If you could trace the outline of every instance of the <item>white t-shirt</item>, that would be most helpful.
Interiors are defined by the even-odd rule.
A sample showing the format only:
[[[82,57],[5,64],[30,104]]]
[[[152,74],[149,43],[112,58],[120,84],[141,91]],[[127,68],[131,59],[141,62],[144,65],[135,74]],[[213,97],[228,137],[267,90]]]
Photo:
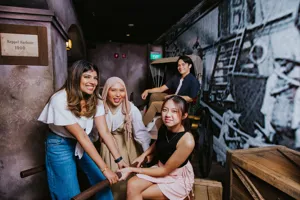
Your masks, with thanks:
[[[149,146],[151,139],[149,133],[143,123],[141,114],[137,107],[132,103],[130,102],[131,107],[131,111],[130,114],[132,118],[133,134],[135,141],[142,145],[143,150],[146,151],[149,147]],[[111,132],[114,131],[124,124],[125,118],[121,110],[121,104],[118,109],[114,115],[109,109],[105,117],[106,117],[107,126]]]
[[[86,134],[89,135],[93,127],[93,117],[88,118],[84,117],[76,117],[67,107],[67,94],[64,89],[57,92],[52,96],[50,100],[44,108],[38,119],[40,121],[44,123],[49,124],[49,128],[56,134],[63,137],[76,139],[72,135],[64,126],[78,123],[81,128],[85,130]],[[104,115],[105,114],[103,105],[99,100],[95,117]],[[77,142],[75,150],[75,155],[81,158],[84,151],[80,144]]]

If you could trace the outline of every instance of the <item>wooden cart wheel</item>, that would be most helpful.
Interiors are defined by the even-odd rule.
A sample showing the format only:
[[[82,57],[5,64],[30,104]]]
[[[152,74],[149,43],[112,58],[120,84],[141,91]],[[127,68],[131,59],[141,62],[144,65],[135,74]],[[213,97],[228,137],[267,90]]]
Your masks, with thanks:
[[[212,163],[213,151],[213,136],[212,121],[210,115],[210,113],[207,107],[206,107],[201,110],[201,116],[200,114],[201,119],[199,123],[198,130],[197,128],[196,132],[198,135],[198,141],[197,145],[200,173],[202,174],[203,178],[206,178],[209,174],[211,167]]]

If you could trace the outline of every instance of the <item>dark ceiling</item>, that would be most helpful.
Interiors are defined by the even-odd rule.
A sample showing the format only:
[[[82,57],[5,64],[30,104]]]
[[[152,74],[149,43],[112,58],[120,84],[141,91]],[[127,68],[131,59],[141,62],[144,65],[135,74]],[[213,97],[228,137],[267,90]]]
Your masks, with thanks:
[[[78,17],[84,33],[85,38],[88,43],[101,42],[106,42],[137,43],[144,44],[153,42],[161,35],[165,32],[198,4],[202,1],[200,0],[175,1],[173,0],[129,0],[124,1],[110,0],[73,0]],[[129,27],[128,24],[134,24],[134,27]],[[130,37],[125,35],[130,34]]]

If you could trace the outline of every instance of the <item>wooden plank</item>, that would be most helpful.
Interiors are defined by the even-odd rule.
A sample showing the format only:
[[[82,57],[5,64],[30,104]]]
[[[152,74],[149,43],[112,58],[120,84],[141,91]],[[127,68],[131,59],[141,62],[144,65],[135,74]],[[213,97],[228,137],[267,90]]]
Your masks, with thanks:
[[[251,148],[244,150],[246,149],[242,149],[232,150],[228,152],[231,154],[235,154],[233,155],[240,154],[251,154],[259,152],[263,152],[275,150],[284,146],[279,145],[273,145],[275,146],[259,147],[255,148]]]
[[[261,153],[251,154],[247,154],[243,155],[245,161],[247,162],[248,159],[250,159],[255,162],[256,162],[260,165],[262,165],[271,169],[272,169],[278,173],[280,173],[285,176],[289,177],[293,180],[297,182],[299,182],[296,180],[300,180],[300,174],[296,172],[298,172],[298,168],[292,163],[288,160],[282,155],[277,150],[275,151],[265,152]],[[255,167],[259,169],[259,166]]]
[[[237,165],[246,171],[243,171],[252,183],[257,189],[260,192],[261,196],[267,200],[280,199],[290,200],[291,199],[300,199],[300,176],[298,164],[300,163],[300,153],[283,146],[270,146],[272,147],[254,148],[245,150],[229,151],[231,158],[229,161],[231,166],[230,171],[233,171],[232,166]],[[240,179],[236,177],[236,174],[232,174],[230,185],[232,186],[231,193],[231,199],[254,199],[250,195],[249,191],[244,187],[244,185]]]
[[[245,161],[251,160],[254,162],[259,162],[256,168],[259,170],[260,166],[262,166],[266,167],[271,170],[272,170],[278,174],[281,174],[283,177],[288,178],[294,181],[299,183],[300,178],[300,174],[296,172],[298,172],[298,168],[295,166],[285,158],[278,152],[273,151],[266,154],[250,154],[245,156]]]
[[[198,185],[194,185],[194,190],[195,200],[209,200],[208,195],[207,187],[205,186]]]
[[[214,187],[208,187],[208,199],[211,200],[222,200],[222,190],[220,188]]]
[[[290,159],[291,159],[299,165],[300,163],[300,156],[289,151],[286,151],[281,149],[277,149],[277,151],[274,151],[270,152],[270,153],[278,155],[284,159],[282,160],[286,160],[285,161],[294,165],[291,161]],[[299,167],[297,166],[296,168],[298,169]],[[289,157],[289,159],[286,158]]]
[[[254,200],[264,200],[264,199],[260,193],[256,188],[251,181],[247,176],[239,167],[235,166],[233,166],[233,170],[239,178],[250,194]]]
[[[202,179],[196,178],[194,180],[194,191],[195,199],[201,199],[214,200],[218,200],[222,199],[222,190],[223,190],[221,182],[209,180]]]
[[[300,156],[296,155],[293,153],[284,151],[286,155],[287,155],[292,159],[293,159],[295,163],[296,161],[299,165],[300,161]]]
[[[272,185],[282,191],[297,199],[300,199],[300,184],[286,177],[279,174],[275,171],[265,166],[260,164],[259,162],[249,159],[249,155],[247,156],[243,156],[233,155],[232,158],[232,162],[237,165],[256,176]]]
[[[233,185],[232,191],[232,195],[231,199],[234,200],[253,200],[251,196],[249,195],[248,197],[246,192],[245,194],[244,191],[239,189],[237,186]]]
[[[285,181],[294,182],[298,182],[299,179],[294,179],[286,170],[289,168],[287,167],[283,167],[279,164],[284,161],[282,160],[276,160],[275,157],[270,156],[272,155],[271,152],[268,156],[257,158],[257,155],[248,155],[242,158],[237,158],[241,161],[245,163],[245,164],[250,163],[254,166],[253,167],[249,172],[254,171],[259,171],[263,169],[267,169],[266,173],[267,172],[270,172],[271,175],[275,175],[276,176],[276,180],[280,179],[284,179]],[[288,165],[290,165],[293,167],[295,167],[291,164]],[[271,159],[275,160],[275,162],[271,160]]]
[[[241,181],[237,176],[237,175],[233,173],[232,180],[232,195],[231,199],[246,200],[253,200],[249,192],[248,191],[243,185]]]
[[[222,188],[222,186],[221,182],[209,180],[202,179],[196,178],[194,180],[194,184],[205,186],[210,187],[215,187]]]
[[[293,164],[298,168],[300,168],[300,164],[293,159],[287,154],[289,153],[286,153],[286,152],[279,149],[276,150],[282,154],[282,156],[283,156],[289,161]],[[293,154],[295,157],[299,157],[300,156],[296,156]]]
[[[267,200],[288,200],[295,200],[294,198],[280,190],[274,187],[270,184],[264,181],[248,172],[244,171],[244,173],[246,173],[248,177],[251,181],[256,187],[260,192],[263,197]]]
[[[279,148],[284,151],[287,152],[291,153],[295,155],[298,155],[300,158],[300,152],[293,150],[284,146],[280,146]]]
[[[279,155],[283,158],[282,159],[281,163],[276,163],[283,165],[282,171],[279,172],[285,172],[290,174],[291,179],[295,180],[295,181],[300,183],[300,175],[299,171],[300,167],[300,156],[295,155],[288,152],[283,151],[278,149],[275,153],[275,151],[270,152],[272,156],[273,155]]]
[[[282,175],[282,176],[287,177],[296,182],[298,182],[299,179],[300,181],[300,174],[296,172],[298,171],[298,169],[278,152],[277,151],[273,151],[266,154],[265,153],[253,154],[248,154],[244,156],[242,160],[243,160],[248,163],[248,159],[258,163],[256,167],[255,168],[259,170],[260,166],[263,166],[273,170],[275,172]]]
[[[274,187],[270,184],[262,180],[248,172],[244,172],[260,192],[263,197],[267,200],[276,200],[274,199],[280,200],[278,199],[285,200],[296,200],[290,196],[289,195]],[[237,174],[233,174],[232,191],[232,199],[243,200],[253,200],[253,199],[250,195],[249,191],[244,187],[241,181],[236,175]]]

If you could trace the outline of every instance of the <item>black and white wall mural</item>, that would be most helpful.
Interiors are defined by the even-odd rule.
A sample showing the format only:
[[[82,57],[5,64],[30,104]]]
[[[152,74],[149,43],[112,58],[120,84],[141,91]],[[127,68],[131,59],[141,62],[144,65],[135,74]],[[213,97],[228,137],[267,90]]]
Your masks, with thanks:
[[[300,21],[299,0],[230,0],[218,2],[207,12],[196,12],[201,9],[201,4],[193,11],[165,34],[165,57],[170,57],[185,54],[194,54],[202,56],[204,65],[203,89],[201,102],[203,106],[209,107],[215,128],[214,137],[214,147],[218,161],[225,162],[227,149],[239,149],[280,144],[300,151]],[[188,26],[187,30],[182,28]]]

